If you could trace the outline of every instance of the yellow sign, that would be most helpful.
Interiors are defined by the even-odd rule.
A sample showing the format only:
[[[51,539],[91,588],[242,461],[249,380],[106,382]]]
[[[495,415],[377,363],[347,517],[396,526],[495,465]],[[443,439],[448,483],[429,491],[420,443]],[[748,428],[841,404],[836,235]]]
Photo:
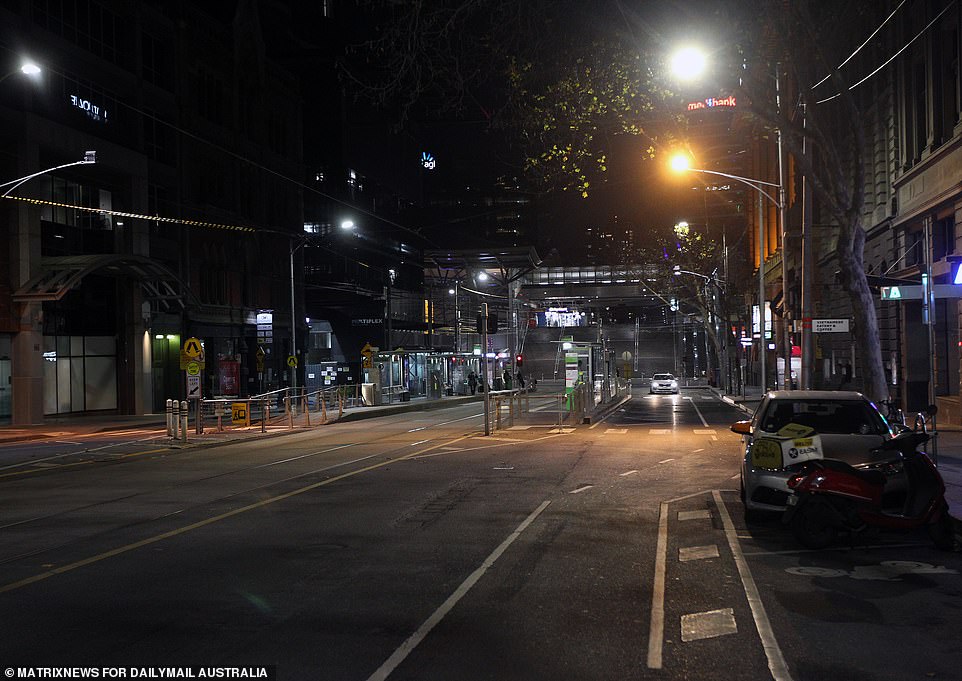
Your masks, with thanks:
[[[200,357],[202,353],[202,346],[200,340],[194,337],[189,337],[184,345],[184,354],[191,358],[195,359]]]
[[[201,370],[200,363],[191,361],[187,364],[186,371],[188,376],[198,376]]]
[[[263,346],[258,346],[256,352],[256,356],[259,358],[263,358],[266,354],[264,349]]]
[[[289,367],[296,368],[298,363],[297,360],[296,356],[292,355],[291,355],[287,357],[287,364]]]
[[[809,436],[814,432],[814,428],[809,426],[796,423],[789,423],[780,429],[777,434],[779,437],[788,438],[803,438]]]
[[[777,469],[782,467],[782,449],[779,443],[773,439],[765,438],[759,438],[754,441],[751,446],[751,458],[752,466],[758,468]]]
[[[249,425],[249,416],[247,403],[243,402],[236,402],[231,404],[231,413],[232,423],[235,425]]]
[[[373,359],[374,355],[379,349],[370,345],[370,343],[365,343],[364,347],[361,349],[362,361],[362,368],[373,368]]]

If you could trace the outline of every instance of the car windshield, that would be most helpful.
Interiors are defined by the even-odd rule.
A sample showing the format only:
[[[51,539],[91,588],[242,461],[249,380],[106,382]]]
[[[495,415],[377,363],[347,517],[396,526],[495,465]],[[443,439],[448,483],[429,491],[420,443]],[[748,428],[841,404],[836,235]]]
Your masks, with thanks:
[[[673,380],[673,376],[670,374],[654,374],[652,378],[652,380]]]
[[[767,432],[776,432],[789,423],[794,423],[809,426],[815,429],[816,433],[829,434],[885,434],[887,429],[881,415],[867,403],[855,400],[771,400],[760,423],[761,429]]]

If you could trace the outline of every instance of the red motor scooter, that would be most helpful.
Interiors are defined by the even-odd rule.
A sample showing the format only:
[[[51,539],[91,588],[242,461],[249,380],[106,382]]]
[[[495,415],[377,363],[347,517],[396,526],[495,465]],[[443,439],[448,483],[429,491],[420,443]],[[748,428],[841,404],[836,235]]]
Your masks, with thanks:
[[[883,493],[888,476],[882,470],[858,468],[838,460],[818,459],[809,461],[786,482],[792,491],[783,519],[803,546],[814,549],[826,548],[835,542],[839,531],[847,531],[853,534],[872,528],[910,530],[925,526],[938,549],[951,550],[954,545],[954,529],[945,498],[945,485],[938,470],[926,454],[915,449],[930,438],[927,433],[906,431],[886,442],[880,449],[892,451],[894,464],[901,463],[907,483],[907,493],[898,507],[883,507]]]

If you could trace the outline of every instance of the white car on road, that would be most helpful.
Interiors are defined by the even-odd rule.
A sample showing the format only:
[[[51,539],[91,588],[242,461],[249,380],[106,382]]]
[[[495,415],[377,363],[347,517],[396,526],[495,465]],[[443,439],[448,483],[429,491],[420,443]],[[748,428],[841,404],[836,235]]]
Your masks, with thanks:
[[[674,394],[679,394],[679,386],[678,382],[672,374],[666,373],[653,374],[650,384],[650,394],[657,394],[661,393]]]

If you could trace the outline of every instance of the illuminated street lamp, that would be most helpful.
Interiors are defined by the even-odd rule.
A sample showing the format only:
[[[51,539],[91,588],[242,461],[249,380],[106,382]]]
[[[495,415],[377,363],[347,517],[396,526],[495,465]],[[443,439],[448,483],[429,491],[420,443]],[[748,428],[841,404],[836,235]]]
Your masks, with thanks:
[[[677,154],[670,159],[670,167],[677,172],[694,172],[720,176],[745,184],[758,192],[760,197],[764,196],[780,209],[780,215],[784,229],[784,211],[783,190],[781,184],[768,182],[712,170],[691,168],[688,156],[684,154]],[[760,360],[760,373],[762,394],[764,394],[767,385],[766,378],[766,349],[764,307],[764,259],[765,241],[762,202],[759,197],[759,219],[758,224],[759,260],[758,274],[759,298],[759,325],[761,349],[759,354]],[[781,200],[777,199],[763,188],[767,186],[779,189]],[[786,368],[790,366],[790,359],[786,359]],[[783,253],[783,268],[787,267]],[[782,295],[787,297],[787,289]]]
[[[32,77],[39,75],[42,71],[40,67],[35,63],[29,60],[26,60],[17,68],[0,77],[0,84],[8,78],[18,73],[24,75]]]

